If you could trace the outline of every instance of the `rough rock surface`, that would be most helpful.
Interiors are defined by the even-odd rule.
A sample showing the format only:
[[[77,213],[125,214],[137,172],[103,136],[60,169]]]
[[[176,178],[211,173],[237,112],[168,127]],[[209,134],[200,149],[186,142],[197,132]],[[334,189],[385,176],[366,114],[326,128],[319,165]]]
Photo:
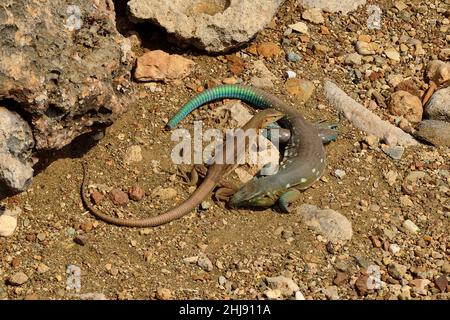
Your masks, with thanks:
[[[161,0],[130,0],[128,4],[130,18],[135,22],[152,22],[164,28],[178,45],[180,41],[210,52],[218,52],[225,51],[249,41],[272,20],[283,0],[263,0],[259,1],[247,0],[175,0],[171,1]]]
[[[31,182],[33,174],[33,170],[27,160],[34,145],[34,142],[31,130],[27,122],[22,119],[17,113],[10,111],[6,108],[0,107],[0,195],[13,193],[25,190]]]
[[[439,90],[434,93],[429,102],[425,108],[425,114],[429,119],[436,120],[440,120],[450,122],[450,86]]]
[[[424,120],[420,122],[420,123],[415,134],[418,137],[436,146],[445,146],[450,147],[450,123],[444,121],[434,120]]]
[[[400,116],[404,116],[409,122],[413,123],[417,123],[421,121],[423,112],[422,103],[418,97],[406,91],[397,91],[392,94],[389,107],[392,114]]]
[[[0,83],[0,100],[5,99],[8,109],[17,111],[26,118],[32,129],[37,149],[59,149],[70,143],[73,139],[82,134],[91,131],[94,124],[108,124],[125,110],[118,88],[125,88],[132,59],[129,42],[116,31],[114,23],[114,11],[109,0],[97,1],[95,7],[91,2],[73,1],[69,4],[65,1],[32,1],[19,0],[0,3]]]
[[[366,0],[299,0],[299,3],[303,6],[307,8],[315,8],[330,12],[341,12],[345,14],[352,11],[356,10],[360,5],[364,5],[366,2]]]

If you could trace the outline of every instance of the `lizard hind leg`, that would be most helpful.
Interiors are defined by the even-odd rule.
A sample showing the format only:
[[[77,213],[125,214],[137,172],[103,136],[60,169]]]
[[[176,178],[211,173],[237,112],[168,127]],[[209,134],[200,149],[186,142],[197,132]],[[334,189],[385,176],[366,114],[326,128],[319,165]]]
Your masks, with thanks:
[[[300,197],[301,192],[299,190],[295,188],[290,188],[292,189],[289,189],[279,197],[278,203],[280,208],[283,212],[288,213],[291,211],[289,205],[299,199]]]

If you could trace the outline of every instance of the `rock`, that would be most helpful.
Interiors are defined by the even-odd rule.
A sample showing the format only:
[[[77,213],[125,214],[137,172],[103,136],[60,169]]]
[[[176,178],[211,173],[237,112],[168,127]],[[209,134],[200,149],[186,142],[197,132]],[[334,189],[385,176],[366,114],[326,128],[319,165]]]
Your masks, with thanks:
[[[419,98],[405,91],[395,91],[391,96],[389,107],[390,111],[393,115],[404,116],[409,122],[413,123],[417,123],[421,121],[423,112],[422,104]]]
[[[314,44],[314,45],[313,49],[315,53],[324,55],[328,53],[330,50],[330,48],[324,45],[320,44]]]
[[[277,289],[269,289],[264,292],[264,295],[269,299],[277,299],[281,297],[282,295],[282,294],[281,290]]]
[[[449,122],[434,120],[424,120],[420,122],[416,132],[413,133],[417,138],[421,139],[436,146],[445,146],[450,147],[450,124]]]
[[[166,188],[163,188],[160,186],[153,190],[152,195],[154,197],[158,197],[162,200],[169,200],[174,198],[177,196],[177,192],[176,189],[170,187]]]
[[[23,120],[21,116],[14,112],[0,106],[0,198],[8,195],[12,195],[26,190],[31,184],[33,176],[33,170],[30,161],[32,148],[34,147],[34,141],[31,129],[27,122]]]
[[[304,34],[308,35],[309,33],[308,27],[306,23],[302,22],[297,22],[297,23],[289,25],[289,29],[290,28],[293,30],[302,34]]]
[[[364,274],[363,274],[359,276],[355,283],[355,286],[357,290],[360,295],[365,295],[367,294],[369,290],[368,286],[369,276]]]
[[[426,71],[426,78],[430,81],[431,81],[435,82],[438,86],[450,80],[450,63],[446,63],[439,60],[433,60],[428,63]]]
[[[334,175],[340,179],[343,179],[345,177],[346,173],[344,170],[340,169],[337,169],[334,171]]]
[[[384,178],[385,177],[387,181],[390,186],[393,186],[398,176],[398,173],[396,171],[390,170],[384,174]]]
[[[187,257],[182,260],[186,263],[192,264],[196,264],[198,261],[199,257],[197,256],[193,256],[191,257]]]
[[[289,79],[292,78],[294,78],[298,75],[293,71],[290,70],[286,71],[286,74]]]
[[[409,80],[403,80],[398,83],[395,87],[395,91],[404,91],[408,92],[413,95],[418,97],[421,98],[422,94],[419,90],[416,83],[411,79],[407,79]]]
[[[345,272],[337,271],[336,275],[333,281],[333,285],[334,284],[337,286],[339,286],[343,284],[347,281],[348,278]]]
[[[427,290],[426,288],[431,282],[430,280],[426,279],[413,279],[415,280],[411,280],[409,284],[413,286],[413,291],[421,295],[425,295],[427,294]]]
[[[145,192],[141,187],[137,186],[132,186],[129,190],[128,192],[130,199],[135,200],[133,201],[138,201],[142,200],[145,195]]]
[[[299,100],[303,102],[306,102],[312,95],[314,93],[315,87],[313,82],[307,80],[295,78],[291,78],[286,81],[285,86],[287,91],[292,95],[298,96]]]
[[[169,40],[175,44],[191,45],[209,52],[223,52],[246,43],[271,22],[283,0],[267,0],[255,1],[251,0],[231,1],[209,1],[187,0],[132,0],[127,2],[130,19],[134,22],[150,22],[158,25],[165,29],[170,36]]]
[[[435,279],[435,284],[438,289],[442,292],[444,292],[446,291],[449,284],[447,277],[445,275],[441,275]]]
[[[90,195],[91,198],[95,205],[98,205],[103,201],[104,197],[102,193],[101,195],[101,193],[97,191],[93,191]]]
[[[450,262],[446,261],[445,261],[441,268],[442,272],[446,274],[450,274]]]
[[[283,50],[276,44],[272,42],[266,42],[264,43],[258,44],[257,49],[257,51],[259,55],[269,59],[275,58],[283,53]]]
[[[331,300],[339,300],[338,287],[336,286],[330,286],[326,288],[323,291],[326,297]]]
[[[13,235],[15,230],[17,226],[17,217],[13,215],[10,215],[5,212],[0,217],[0,236],[5,237],[9,237]]]
[[[106,1],[98,1],[95,6],[87,2],[79,2],[73,6],[64,1],[43,0],[38,3],[24,0],[17,0],[13,5],[2,3],[0,25],[2,32],[0,39],[0,101],[6,98],[15,103],[14,107],[19,114],[26,114],[33,134],[36,150],[57,150],[67,145],[77,137],[85,133],[95,131],[108,125],[127,109],[132,97],[124,93],[129,85],[129,72],[132,66],[133,57],[129,40],[123,37],[116,29],[114,3]]]
[[[349,53],[351,54],[347,54],[344,59],[344,64],[347,65],[361,65],[362,61],[362,57],[360,54],[356,53]]]
[[[73,241],[77,244],[81,246],[85,246],[87,243],[87,238],[81,235],[78,235],[74,237]]]
[[[153,50],[145,53],[137,59],[135,74],[135,78],[139,81],[158,81],[169,82],[173,80],[182,79],[190,74],[195,63],[191,60],[176,54],[171,55],[161,50]]]
[[[158,288],[156,294],[156,298],[160,300],[170,300],[172,298],[172,294],[170,290],[166,288]]]
[[[295,62],[299,62],[303,59],[302,58],[300,55],[293,52],[288,52],[287,57],[288,61]]]
[[[399,74],[389,74],[387,77],[388,84],[392,87],[394,87],[394,88],[398,85],[404,80],[403,75]]]
[[[123,192],[122,190],[118,188],[115,188],[110,191],[110,197],[113,203],[116,205],[124,206],[125,205],[129,202],[129,198],[127,193]]]
[[[356,44],[356,51],[361,55],[365,56],[369,55],[373,55],[376,53],[372,44],[372,43],[365,42],[361,41],[357,41]]]
[[[292,296],[294,292],[298,291],[299,289],[298,285],[290,278],[284,277],[286,276],[278,275],[280,276],[272,277],[266,277],[265,280],[269,288],[277,290],[277,289],[280,290],[282,295],[286,297],[288,297]]]
[[[417,234],[420,230],[411,220],[408,219],[404,221],[402,225],[407,231],[413,234]]]
[[[392,263],[388,265],[388,273],[395,279],[400,280],[404,278],[406,274],[407,270],[407,267],[398,263]]]
[[[276,80],[276,78],[274,74],[266,67],[263,60],[258,60],[253,63],[253,65],[252,69],[256,72],[257,76],[253,76],[250,81],[251,81],[252,85],[257,87],[264,88],[271,88],[274,86],[272,81]]]
[[[412,171],[405,177],[405,181],[406,180],[412,183],[416,183],[417,181],[426,177],[427,175],[425,172],[421,171]]]
[[[301,5],[307,8],[314,8],[321,9],[328,12],[341,12],[346,15],[348,13],[357,9],[359,5],[364,5],[366,2],[366,0],[299,0]]]
[[[198,257],[197,264],[197,265],[205,271],[210,272],[213,270],[213,265],[209,258],[205,255],[201,255]]]
[[[396,244],[390,244],[389,247],[389,251],[394,255],[396,255],[399,251],[400,253],[401,248]]]
[[[135,145],[129,147],[125,150],[124,159],[125,164],[129,164],[131,163],[138,162],[142,161],[143,157],[142,154],[142,150],[140,146],[139,145]]]
[[[311,22],[315,24],[322,24],[326,21],[325,20],[320,9],[316,9],[312,8],[314,9],[310,9],[303,11],[302,16],[303,19],[307,21]]]
[[[305,298],[302,292],[300,291],[296,291],[294,296],[295,298],[295,300],[305,300]]]
[[[330,241],[333,243],[342,243],[351,239],[353,233],[350,221],[343,215],[331,209],[320,210],[312,205],[304,204],[298,208],[297,211],[301,216],[306,225],[312,228],[326,237]]]
[[[45,273],[51,269],[46,265],[42,263],[40,263],[37,267],[37,272],[41,274]]]
[[[202,201],[200,205],[201,210],[209,210],[207,209],[211,208],[212,204],[208,201]]]
[[[405,148],[402,146],[387,146],[383,145],[382,148],[383,151],[393,159],[395,160],[399,160],[402,158]]]
[[[450,48],[444,48],[442,49],[441,49],[439,53],[439,57],[440,59],[445,61],[446,60],[450,60]]]
[[[394,48],[388,48],[387,50],[386,48],[384,52],[389,59],[398,62],[400,62],[400,53]]]
[[[438,90],[434,93],[426,106],[424,111],[425,115],[428,119],[435,120],[439,120],[443,121],[450,122],[450,85],[449,87]]]
[[[14,274],[8,279],[8,283],[11,285],[16,286],[20,286],[27,282],[29,279],[27,275],[25,273],[21,272],[18,272]]]

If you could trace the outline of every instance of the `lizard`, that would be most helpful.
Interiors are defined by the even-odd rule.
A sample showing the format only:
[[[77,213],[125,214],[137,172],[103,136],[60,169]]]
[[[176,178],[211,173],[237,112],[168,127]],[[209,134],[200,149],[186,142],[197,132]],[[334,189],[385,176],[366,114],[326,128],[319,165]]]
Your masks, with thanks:
[[[285,212],[290,212],[289,205],[300,197],[300,190],[305,190],[321,177],[326,167],[326,156],[319,130],[306,120],[303,116],[277,97],[258,88],[240,85],[221,85],[204,91],[187,102],[166,124],[166,129],[172,129],[192,111],[206,103],[225,98],[239,99],[259,109],[273,108],[285,114],[284,118],[279,121],[282,127],[289,129],[291,133],[289,140],[285,148],[283,159],[280,164],[280,168],[276,174],[262,177],[255,177],[239,189],[231,198],[229,204],[233,207],[251,206],[268,207],[278,202],[281,210]]]
[[[234,152],[226,152],[229,140],[226,140],[220,147],[216,149],[215,159],[226,158],[220,162],[216,161],[209,166],[206,176],[198,188],[181,204],[158,216],[140,219],[122,219],[110,216],[102,212],[93,206],[88,198],[87,194],[88,168],[86,163],[82,161],[83,169],[83,180],[81,186],[81,197],[84,205],[95,217],[108,223],[120,226],[133,227],[151,227],[161,225],[180,218],[188,213],[201,203],[206,196],[219,184],[221,179],[233,171],[239,164],[234,157],[240,157],[245,150],[248,143],[248,139],[240,140],[231,135],[230,139],[241,141],[230,145],[234,148]],[[258,113],[249,120],[242,128],[242,130],[255,129],[261,129],[265,127],[269,124],[282,118],[284,114],[273,109],[267,109]]]

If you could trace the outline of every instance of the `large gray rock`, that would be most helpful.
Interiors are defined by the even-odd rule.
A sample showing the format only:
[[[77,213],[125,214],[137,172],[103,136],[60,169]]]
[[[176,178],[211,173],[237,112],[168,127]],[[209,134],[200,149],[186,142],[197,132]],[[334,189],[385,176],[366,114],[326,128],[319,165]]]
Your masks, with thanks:
[[[436,146],[445,146],[450,147],[450,123],[445,121],[433,120],[424,120],[420,122],[416,132],[415,131],[414,135]]]
[[[185,43],[210,52],[222,52],[247,42],[252,38],[269,23],[284,0],[174,0],[170,1],[164,0],[132,0],[127,3],[131,20],[135,22],[151,22],[163,27],[171,36],[168,40],[174,40],[176,44]]]
[[[425,116],[430,119],[435,120],[440,120],[450,122],[450,85],[449,87],[438,90],[433,94],[429,102],[425,108]]]
[[[73,139],[82,134],[93,130],[92,126],[107,125],[126,109],[122,101],[123,96],[119,89],[127,88],[127,81],[132,66],[131,47],[128,40],[122,37],[115,28],[115,16],[112,1],[106,0],[95,1],[95,5],[90,1],[77,0],[69,2],[61,0],[15,0],[13,1],[0,1],[0,99],[7,99],[9,109],[17,111],[28,120],[34,136],[36,149],[59,149],[70,143]]]
[[[31,130],[27,122],[22,119],[17,113],[10,111],[6,108],[0,107],[0,198],[3,195],[16,193],[25,190],[31,183],[33,175],[33,170],[29,161],[34,142]]]
[[[357,9],[359,5],[364,5],[366,2],[366,0],[299,0],[299,3],[306,8],[315,8],[330,12],[337,12],[339,11],[346,14]]]

